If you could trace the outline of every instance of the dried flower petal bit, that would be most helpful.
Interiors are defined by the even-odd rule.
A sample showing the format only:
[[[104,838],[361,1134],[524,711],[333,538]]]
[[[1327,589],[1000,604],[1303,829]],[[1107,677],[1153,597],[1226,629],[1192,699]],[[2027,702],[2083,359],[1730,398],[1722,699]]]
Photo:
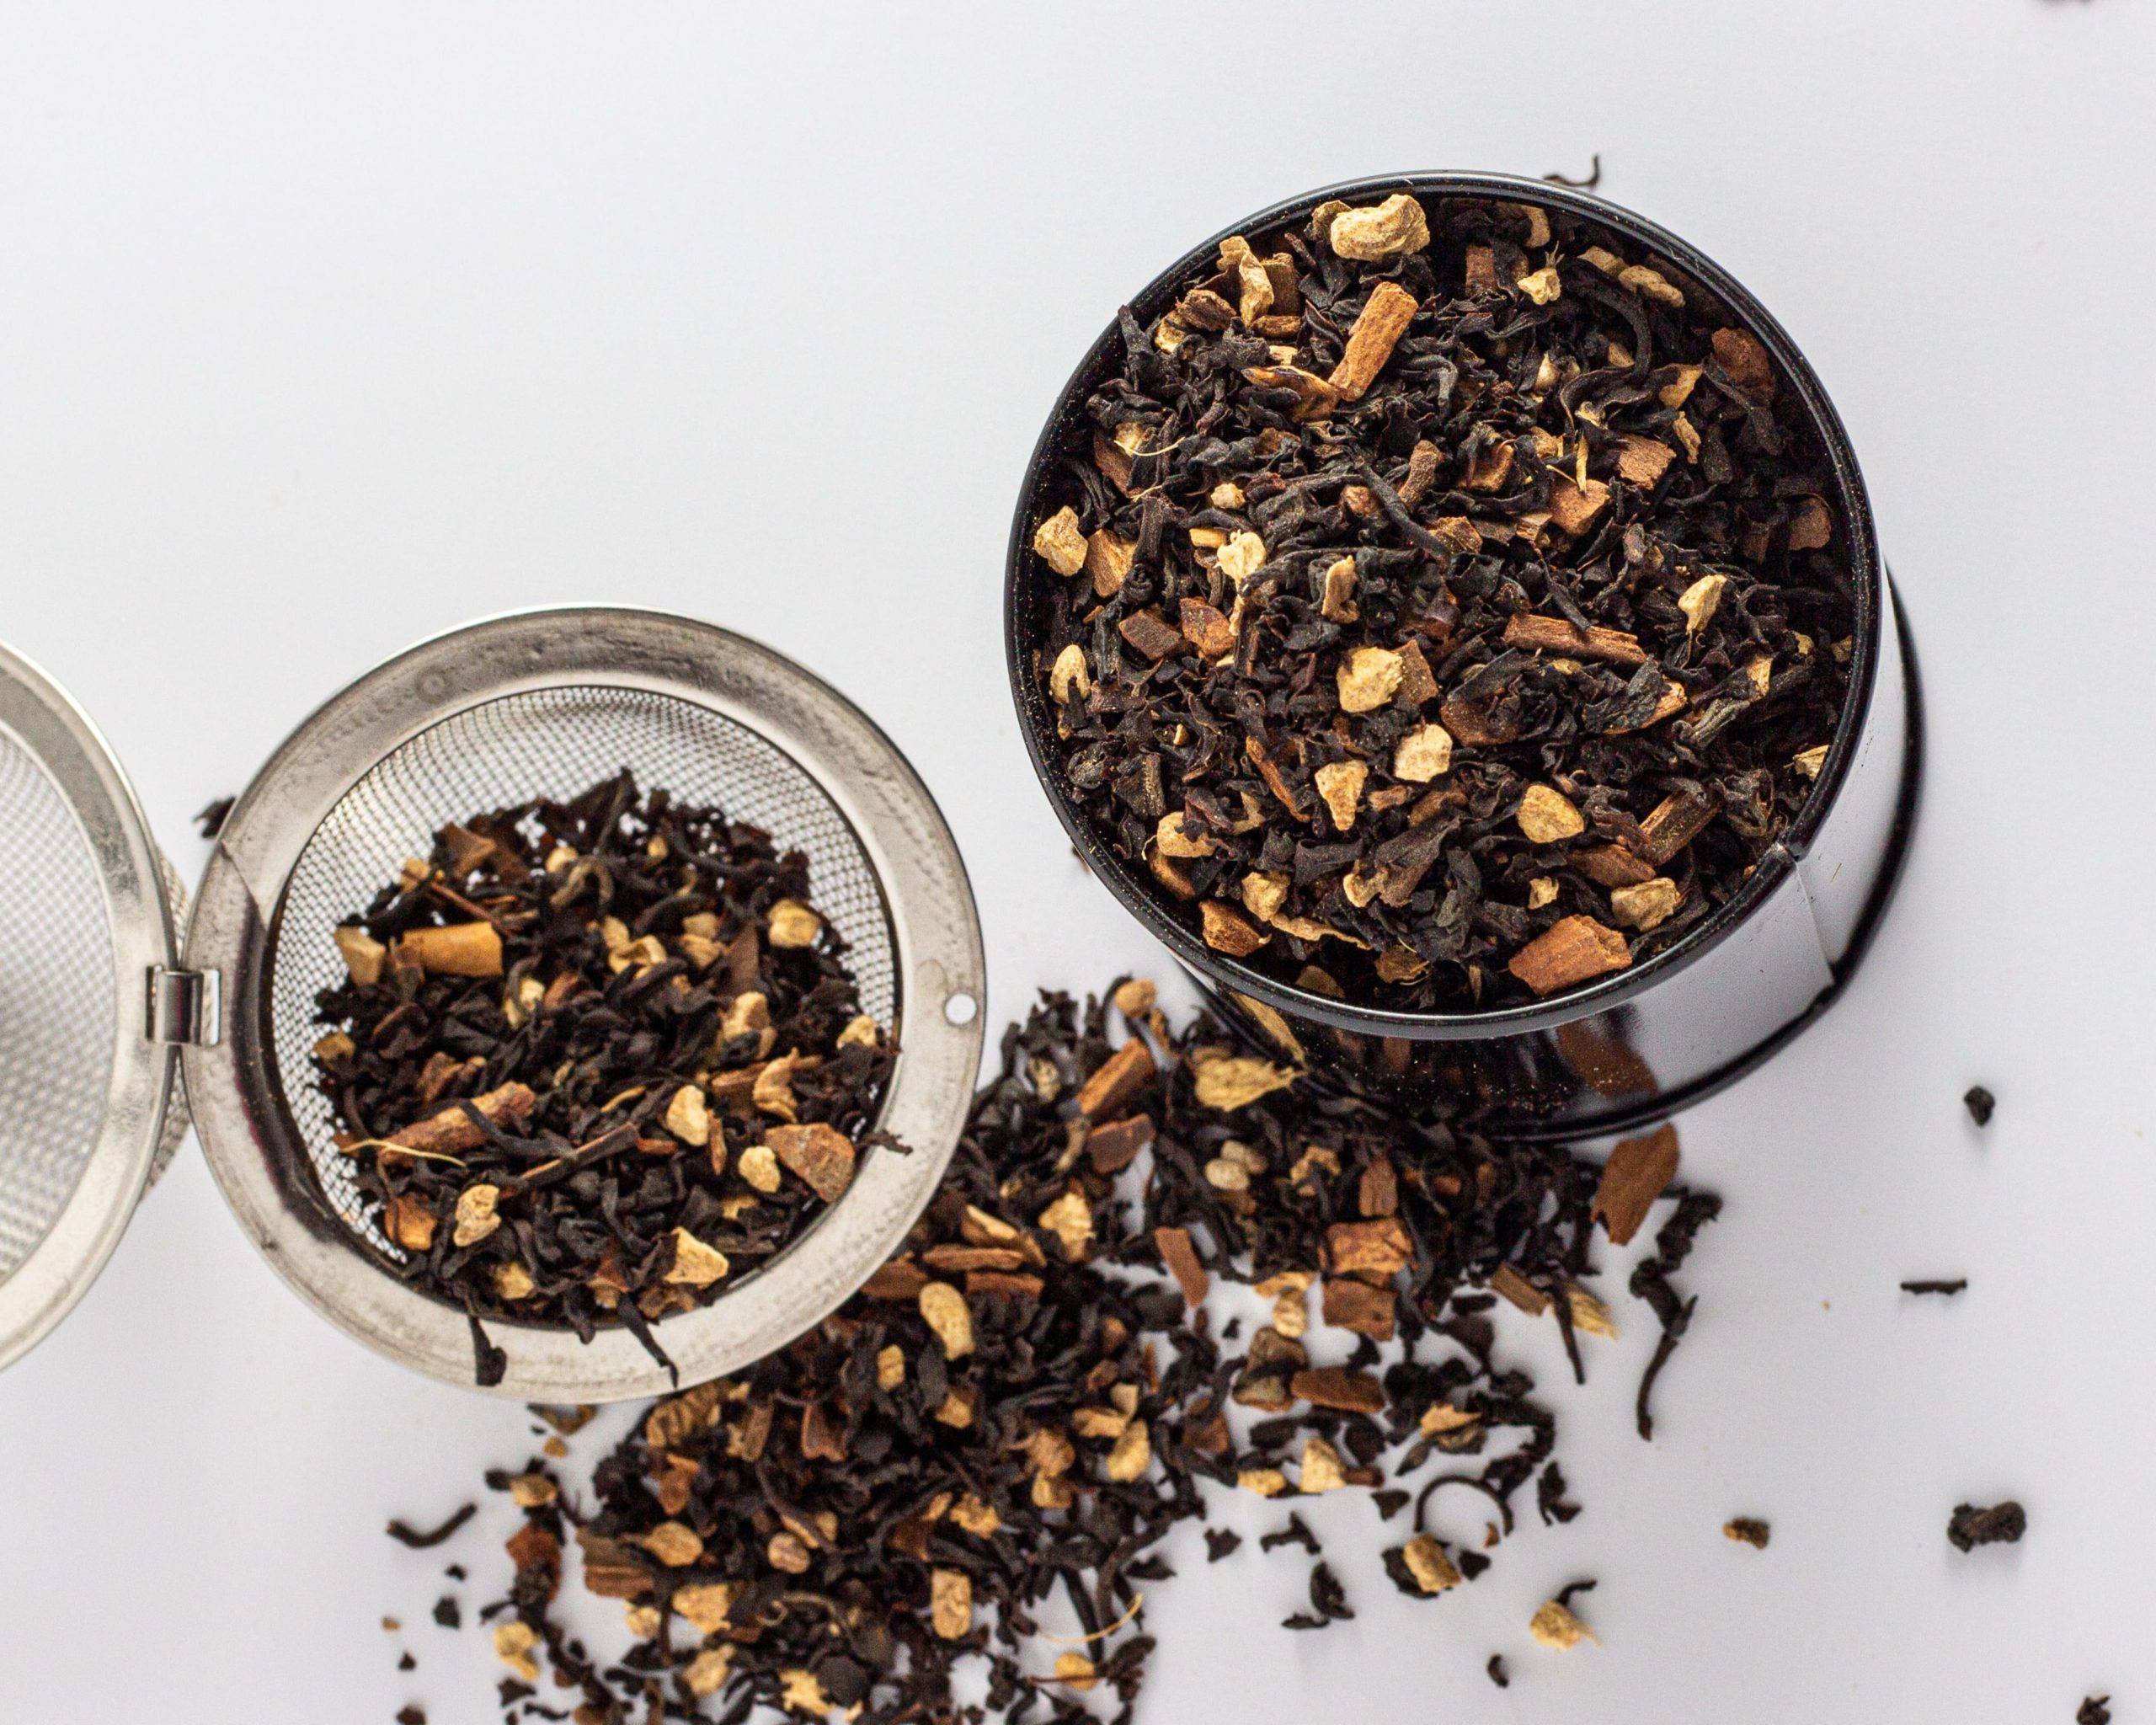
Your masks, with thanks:
[[[492,1236],[500,1226],[500,1218],[495,1211],[501,1188],[483,1182],[464,1188],[456,1199],[452,1242],[459,1249],[472,1246]]]
[[[1206,946],[1234,957],[1246,957],[1266,945],[1270,937],[1234,908],[1219,900],[1208,899],[1201,903],[1201,932]]]
[[[1696,636],[1704,631],[1713,619],[1727,583],[1726,575],[1710,574],[1700,577],[1689,585],[1678,600],[1678,606],[1686,617],[1688,634]]]
[[[1295,1075],[1260,1058],[1231,1055],[1218,1049],[1193,1052],[1193,1090],[1200,1104],[1223,1112],[1232,1112],[1276,1091],[1290,1087]]]
[[[1622,934],[1582,914],[1564,918],[1514,955],[1507,966],[1511,974],[1540,996],[1630,965],[1630,950]]]
[[[946,1359],[962,1359],[974,1351],[974,1342],[970,1312],[963,1295],[951,1284],[937,1281],[925,1284],[916,1299],[922,1318],[941,1343]]]
[[[1342,357],[1327,379],[1343,400],[1358,401],[1375,380],[1420,307],[1415,297],[1392,281],[1380,281],[1373,290],[1350,331]]]
[[[372,986],[381,981],[388,953],[387,948],[356,926],[342,926],[334,930],[333,937],[353,982],[361,986]]]
[[[1435,1536],[1426,1533],[1412,1536],[1401,1549],[1401,1557],[1418,1590],[1425,1595],[1436,1595],[1461,1583],[1464,1577]]]
[[[1336,678],[1340,707],[1348,713],[1373,712],[1388,704],[1400,686],[1406,668],[1401,654],[1383,648],[1364,647],[1353,649],[1338,665]]]
[[[1621,1246],[1630,1242],[1677,1172],[1681,1155],[1676,1128],[1666,1124],[1645,1137],[1618,1141],[1609,1154],[1591,1209],[1591,1216],[1603,1220],[1611,1242]]]
[[[1585,1641],[1599,1646],[1598,1640],[1583,1622],[1564,1604],[1551,1599],[1537,1610],[1529,1624],[1530,1633],[1538,1643],[1555,1650],[1567,1650]]]
[[[794,899],[782,899],[771,906],[766,933],[771,947],[784,949],[796,949],[813,947],[823,932],[823,918],[808,905]]]
[[[494,1649],[499,1659],[526,1683],[536,1683],[541,1674],[532,1652],[539,1641],[536,1630],[520,1620],[513,1620],[496,1626],[491,1634]]]
[[[1683,895],[1676,883],[1669,878],[1657,876],[1639,884],[1613,889],[1609,895],[1613,918],[1620,926],[1647,932],[1668,920],[1681,905]]]
[[[1555,788],[1538,782],[1527,788],[1515,817],[1521,831],[1532,842],[1538,845],[1558,843],[1577,836],[1585,830],[1585,820],[1577,807]]]
[[[1401,738],[1396,748],[1392,770],[1396,779],[1411,783],[1426,783],[1447,773],[1451,766],[1453,739],[1440,724],[1426,723]]]
[[[1263,566],[1267,558],[1267,550],[1262,538],[1255,532],[1242,529],[1233,533],[1217,553],[1217,567],[1239,586]]]
[[[1431,243],[1427,216],[1418,200],[1406,194],[1394,194],[1375,206],[1344,208],[1333,216],[1324,233],[1326,242],[1339,257],[1356,261],[1371,262],[1426,248]]]
[[[1089,697],[1094,689],[1084,649],[1076,643],[1070,643],[1060,649],[1049,671],[1049,686],[1051,698],[1059,708],[1074,698],[1082,701]]]
[[[1072,577],[1084,569],[1088,548],[1074,509],[1065,506],[1039,525],[1033,537],[1033,548],[1058,574]]]
[[[931,1572],[931,1621],[936,1635],[945,1640],[954,1641],[963,1638],[972,1631],[974,1613],[973,1588],[970,1578],[963,1571],[938,1567]]]
[[[1829,745],[1821,744],[1798,752],[1792,759],[1791,764],[1794,769],[1807,779],[1816,780],[1823,767],[1829,749]]]
[[[725,1255],[679,1226],[671,1231],[675,1250],[673,1264],[662,1279],[665,1283],[698,1289],[707,1288],[727,1276],[731,1267]]]
[[[1353,828],[1369,770],[1365,763],[1357,761],[1327,764],[1316,768],[1314,777],[1318,793],[1330,812],[1335,830],[1344,832]],[[1449,739],[1446,740],[1446,752],[1449,755]]]

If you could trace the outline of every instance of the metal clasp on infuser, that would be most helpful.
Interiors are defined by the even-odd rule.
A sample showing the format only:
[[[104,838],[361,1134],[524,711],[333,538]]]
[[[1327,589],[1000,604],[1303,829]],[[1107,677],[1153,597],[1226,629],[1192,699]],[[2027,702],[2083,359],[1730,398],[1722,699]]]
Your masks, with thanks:
[[[146,1033],[150,1040],[163,1044],[216,1045],[221,1036],[221,973],[216,970],[190,971],[152,965],[146,975]]]

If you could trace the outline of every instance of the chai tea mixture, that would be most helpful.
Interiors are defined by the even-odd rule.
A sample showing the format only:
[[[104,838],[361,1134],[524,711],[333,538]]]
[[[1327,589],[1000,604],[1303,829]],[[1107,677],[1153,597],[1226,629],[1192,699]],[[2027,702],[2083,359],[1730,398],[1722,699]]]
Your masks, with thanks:
[[[1120,349],[1033,499],[1023,600],[1063,782],[1107,846],[1214,950],[1321,993],[1386,1009],[1448,1012],[1548,996],[1646,959],[1728,901],[1800,811],[1821,771],[1847,694],[1855,613],[1846,523],[1808,416],[1758,337],[1684,271],[1581,216],[1530,205],[1395,195],[1365,208],[1331,201],[1274,230],[1230,238],[1155,316],[1120,313]]]
[[[710,1300],[798,1237],[849,1185],[894,1057],[888,1030],[863,1013],[841,939],[812,905],[807,857],[714,809],[683,805],[622,773],[564,803],[540,799],[451,825],[335,937],[350,974],[318,999],[318,1085],[332,1106],[369,1218],[398,1251],[397,1274],[471,1315],[478,1382],[499,1382],[505,1361],[480,1324],[487,1317],[563,1324],[589,1341],[599,1325],[619,1321],[664,1364],[650,1326]]]
[[[1594,1165],[1564,1146],[1499,1146],[1315,1092],[1297,1072],[1241,1053],[1203,1016],[1175,1033],[1145,982],[1123,981],[1085,1011],[1054,995],[1004,1034],[1000,1076],[979,1093],[945,1184],[899,1252],[833,1318],[746,1371],[651,1405],[611,1455],[575,1456],[565,1444],[590,1411],[540,1410],[553,1429],[539,1453],[488,1479],[522,1510],[508,1594],[478,1610],[503,1663],[505,1715],[596,1725],[746,1718],[754,1711],[886,1722],[979,1717],[954,1698],[954,1678],[985,1682],[987,1715],[1001,1719],[1129,1717],[1152,1648],[1143,1601],[1171,1577],[1158,1542],[1232,1493],[1274,1501],[1280,1524],[1240,1561],[1304,1565],[1285,1629],[1321,1630],[1355,1612],[1298,1504],[1330,1493],[1360,1494],[1388,1576],[1404,1596],[1430,1605],[1488,1568],[1525,1493],[1544,1523],[1577,1514],[1554,1453],[1557,1425],[1527,1374],[1497,1359],[1497,1307],[1557,1326],[1576,1365],[1618,1320],[1593,1290],[1595,1231],[1628,1243],[1660,1206],[1661,1228],[1630,1282],[1665,1327],[1657,1370],[1692,1311],[1669,1281],[1719,1201],[1676,1184],[1677,1140],[1667,1128]],[[561,1621],[558,1590],[579,1584],[625,1614],[628,1650],[599,1658]],[[1591,1634],[1574,1605],[1590,1581],[1567,1587],[1519,1626],[1527,1638],[1562,1650]],[[1241,1284],[1257,1318],[1219,1320],[1215,1282]],[[1204,1540],[1208,1564],[1235,1561],[1242,1536],[1216,1526]]]

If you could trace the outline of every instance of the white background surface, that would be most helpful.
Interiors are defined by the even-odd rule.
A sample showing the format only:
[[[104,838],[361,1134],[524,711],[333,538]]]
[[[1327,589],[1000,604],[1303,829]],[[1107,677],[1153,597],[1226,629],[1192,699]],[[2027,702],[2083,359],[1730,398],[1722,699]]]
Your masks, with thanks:
[[[232,789],[318,700],[414,636],[503,607],[570,598],[634,601],[705,615],[766,638],[842,686],[888,727],[941,799],[975,875],[993,973],[992,1032],[1041,984],[1083,987],[1156,955],[1070,859],[1014,734],[998,641],[1000,562],[1021,465],[1065,371],[1123,296],[1195,238],[1273,199],[1348,174],[1430,165],[1583,173],[1731,266],[1806,346],[1850,425],[1924,658],[1934,752],[1913,869],[1867,970],[1845,1002],[1764,1073],[1683,1121],[1686,1172],[1730,1200],[1687,1275],[1702,1315],[1662,1386],[1657,1442],[1631,1435],[1630,1397],[1652,1327],[1640,1307],[1576,1393],[1524,1342],[1559,1411],[1580,1520],[1511,1542],[1471,1589],[1412,1608],[1376,1574],[1367,1503],[1321,1506],[1361,1619],[1315,1637],[1269,1627],[1300,1602],[1301,1559],[1204,1567],[1193,1538],[1150,1614],[1162,1641],[1143,1719],[2067,1722],[2086,1690],[2111,1689],[2121,1724],[2156,1717],[2151,1610],[2148,985],[2151,397],[2150,8],[2143,0],[1822,3],[992,8],[99,7],[68,1],[0,10],[0,634],[50,668],[105,727],[184,873],[204,857],[186,817]],[[504,1526],[419,1557],[380,1536],[386,1514],[433,1517],[531,1443],[520,1410],[405,1377],[312,1318],[245,1246],[192,1150],[145,1204],[113,1266],[57,1335],[0,1381],[0,1722],[382,1724],[410,1699],[444,1725],[494,1717],[483,1638],[424,1623],[440,1564],[462,1555],[486,1578]],[[1941,1535],[1954,1503],[2013,1493],[2031,1512],[2023,1546],[1958,1557]],[[1556,1585],[1589,1574],[1601,1650],[1540,1651],[1524,1623]],[[1903,1299],[1904,1276],[1970,1275],[1956,1302]],[[1732,1514],[1773,1521],[1764,1555],[1720,1537]],[[1980,1078],[2002,1098],[1982,1135],[1957,1101]]]

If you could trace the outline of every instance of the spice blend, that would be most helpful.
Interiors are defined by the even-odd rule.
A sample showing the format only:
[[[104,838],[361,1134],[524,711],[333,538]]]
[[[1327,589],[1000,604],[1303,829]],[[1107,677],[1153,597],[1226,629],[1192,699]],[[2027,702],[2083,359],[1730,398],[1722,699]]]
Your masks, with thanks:
[[[650,1326],[715,1297],[792,1242],[847,1189],[894,1060],[889,1033],[862,1012],[841,939],[811,904],[807,857],[714,809],[680,805],[662,788],[642,794],[627,771],[565,803],[539,799],[442,828],[432,848],[335,936],[349,978],[319,996],[316,1070],[371,1220],[398,1251],[397,1274],[471,1314],[479,1382],[499,1382],[505,1362],[479,1325],[482,1316],[568,1326],[588,1341],[600,1325],[618,1320],[664,1362]]]
[[[659,1402],[584,1482],[563,1480],[542,1456],[489,1479],[524,1511],[509,1596],[488,1610],[512,1717],[529,1715],[544,1656],[582,1725],[745,1715],[758,1702],[807,1717],[859,1707],[864,1718],[958,1718],[953,1683],[967,1666],[984,1675],[988,1714],[1074,1720],[1134,1701],[1153,1644],[1141,1621],[1145,1592],[1170,1576],[1155,1547],[1173,1526],[1207,1514],[1204,1487],[1288,1500],[1348,1490],[1369,1494],[1386,1573],[1411,1599],[1433,1600],[1486,1569],[1527,1485],[1545,1523],[1577,1514],[1555,1461],[1556,1423],[1526,1375],[1495,1359],[1498,1300],[1557,1323],[1577,1363],[1583,1338],[1614,1333],[1614,1315],[1588,1287],[1598,1170],[1561,1146],[1496,1146],[1315,1092],[1298,1074],[1234,1052],[1207,1017],[1172,1033],[1147,983],[1126,981],[1084,1011],[1054,996],[1004,1035],[1001,1076],[980,1092],[942,1188],[901,1250],[835,1316],[744,1373]],[[1291,1512],[1260,1551],[1310,1566],[1291,1629],[1322,1629],[1355,1613],[1310,1525]],[[554,1604],[563,1575],[579,1569],[586,1592],[621,1603],[634,1645],[618,1664],[601,1664],[561,1626]],[[1669,1187],[1677,1204],[1635,1286],[1655,1300],[1714,1201]],[[1249,1284],[1268,1315],[1246,1341],[1201,1306],[1216,1279]],[[1206,1557],[1230,1559],[1244,1541],[1213,1529]],[[1046,1633],[1048,1611],[1075,1618],[1075,1637]]]
[[[1811,794],[1846,697],[1855,612],[1847,545],[1824,456],[1802,406],[1759,339],[1694,280],[1582,216],[1526,205],[1396,195],[1355,209],[1335,200],[1273,231],[1229,238],[1157,315],[1119,314],[1121,350],[1032,499],[1022,605],[1063,782],[1107,846],[1216,952],[1326,995],[1395,1010],[1460,1010],[1552,995],[1645,959],[1729,901]]]

